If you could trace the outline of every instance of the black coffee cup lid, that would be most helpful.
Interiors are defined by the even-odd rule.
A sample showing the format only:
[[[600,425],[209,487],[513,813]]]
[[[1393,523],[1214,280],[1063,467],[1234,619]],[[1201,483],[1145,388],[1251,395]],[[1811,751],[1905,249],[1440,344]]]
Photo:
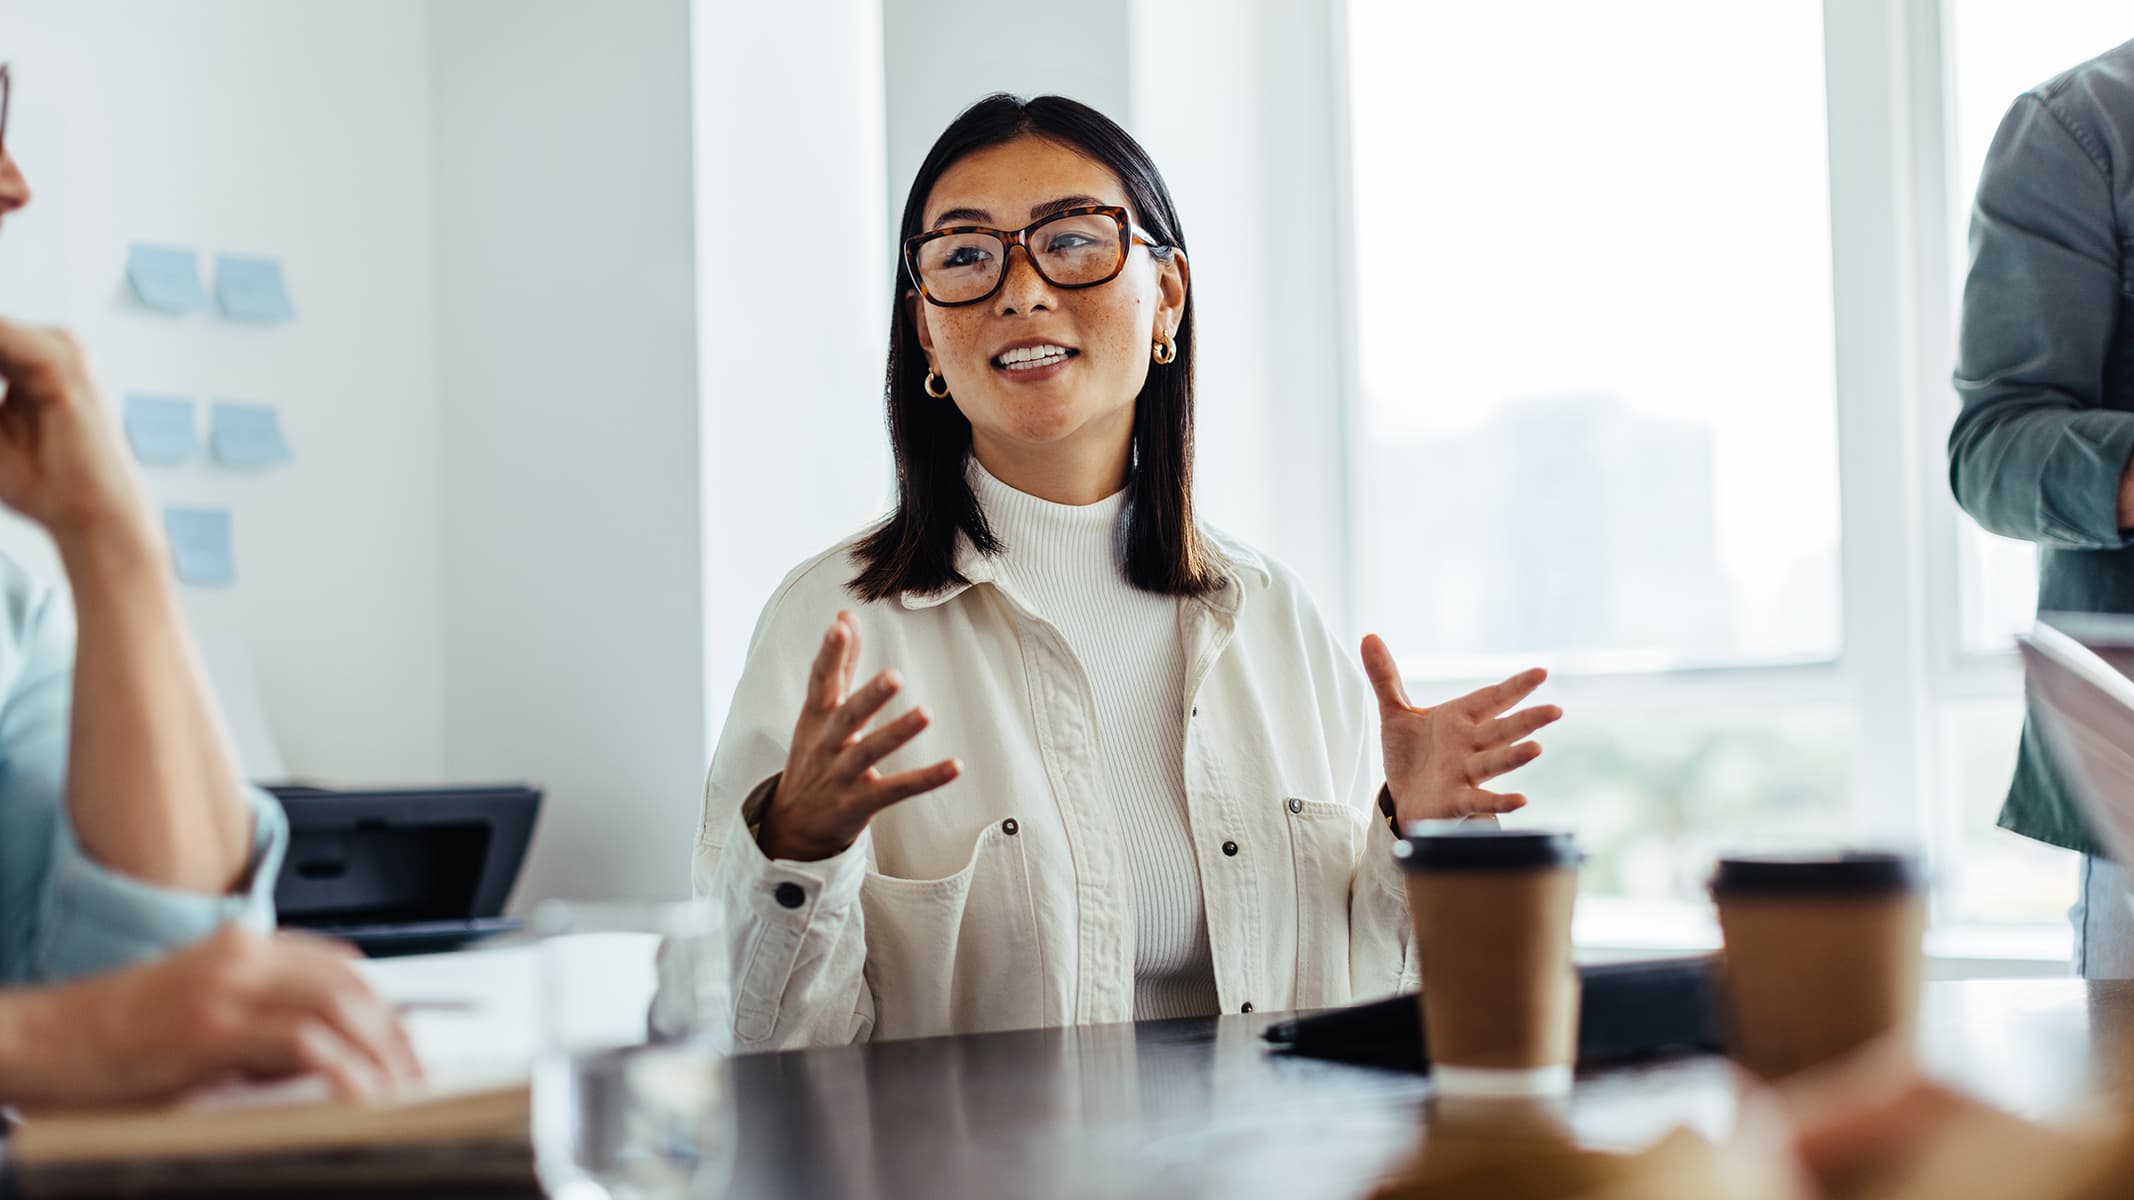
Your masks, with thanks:
[[[1713,896],[1736,895],[1874,894],[1917,891],[1925,885],[1924,872],[1915,856],[1894,851],[1858,851],[1744,855],[1721,857],[1709,887]]]
[[[1484,825],[1425,829],[1414,828],[1394,846],[1395,856],[1408,871],[1446,871],[1549,868],[1578,865],[1582,858],[1572,834],[1563,831],[1507,829]]]

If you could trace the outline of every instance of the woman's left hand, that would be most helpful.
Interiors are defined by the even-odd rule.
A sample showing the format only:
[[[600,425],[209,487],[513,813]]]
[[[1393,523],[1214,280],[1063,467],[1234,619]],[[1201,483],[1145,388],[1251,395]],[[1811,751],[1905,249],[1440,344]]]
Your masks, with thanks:
[[[1385,776],[1399,822],[1504,813],[1526,805],[1524,795],[1489,791],[1480,786],[1539,757],[1541,746],[1525,739],[1562,716],[1562,709],[1549,705],[1533,706],[1504,715],[1546,680],[1546,671],[1536,668],[1430,708],[1410,704],[1395,659],[1381,638],[1373,634],[1364,639],[1361,655],[1379,703]]]

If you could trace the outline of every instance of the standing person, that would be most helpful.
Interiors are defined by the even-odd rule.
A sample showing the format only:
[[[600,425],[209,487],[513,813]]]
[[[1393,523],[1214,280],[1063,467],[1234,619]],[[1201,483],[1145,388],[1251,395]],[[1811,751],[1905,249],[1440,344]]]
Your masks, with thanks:
[[[2134,42],[2064,72],[2015,100],[1989,150],[1978,184],[1955,383],[1963,403],[1949,440],[1950,481],[1959,504],[1990,532],[2038,544],[2039,609],[2134,614],[2134,318],[2134,83]],[[2016,833],[2082,853],[2081,888],[2073,911],[2076,971],[2093,979],[2134,977],[2134,919],[2125,871],[2107,859],[2079,816],[2068,783],[2045,752],[2033,721],[2023,731],[2017,767],[1998,823]]]
[[[1286,568],[1199,521],[1193,498],[1194,338],[1189,266],[1179,216],[1150,156],[1117,124],[1073,100],[993,95],[962,113],[934,145],[912,184],[902,222],[902,278],[894,299],[886,391],[899,501],[887,520],[796,568],[763,611],[705,788],[693,879],[730,914],[735,1045],[755,1049],[992,1029],[1335,1005],[1416,982],[1404,889],[1391,852],[1394,821],[1492,816],[1526,802],[1483,786],[1541,752],[1527,737],[1561,714],[1549,706],[1510,711],[1543,680],[1538,670],[1429,709],[1410,705],[1385,644],[1367,638],[1359,670]],[[927,704],[868,728],[900,692]]]

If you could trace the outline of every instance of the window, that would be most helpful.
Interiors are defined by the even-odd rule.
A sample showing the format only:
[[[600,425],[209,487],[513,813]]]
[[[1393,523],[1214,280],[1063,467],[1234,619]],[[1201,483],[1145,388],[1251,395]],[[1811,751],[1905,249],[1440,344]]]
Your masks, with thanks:
[[[1992,925],[2032,958],[2064,955],[2074,858],[1994,828],[2020,725],[2020,681],[2008,644],[2034,607],[2030,547],[1980,534],[1947,497],[1945,451],[1963,228],[1983,147],[2016,93],[2134,34],[2120,0],[1863,0],[1859,7],[1687,0],[1532,0],[1464,7],[1350,0],[1347,20],[1357,362],[1352,428],[1351,591],[1400,656],[1416,695],[1443,696],[1536,661],[1556,674],[1547,691],[1572,714],[1518,783],[1543,818],[1573,824],[1590,852],[1586,889],[1618,938],[1684,928],[1715,854],[1732,847],[1894,840],[1922,847],[1936,879],[1937,937]],[[1910,129],[1891,147],[1860,131]]]
[[[1816,6],[1649,0],[1603,5],[1567,0],[1452,6],[1356,2],[1350,12],[1359,369],[1357,594],[1425,695],[1540,662],[1579,681],[1716,669],[1729,673],[1835,661],[1841,652],[1837,448],[1833,398],[1831,256],[1820,20]],[[1720,847],[1823,839],[1848,826],[1851,733],[1843,706],[1817,702],[1768,712],[1753,694],[1706,703],[1664,690],[1629,700],[1605,682],[1559,698],[1573,714],[1519,781],[1545,819],[1573,822],[1587,847],[1586,894],[1666,905],[1694,904]],[[1758,55],[1700,53],[1702,46],[1757,44]]]
[[[1714,5],[1702,0],[1528,0],[1490,5],[1355,4],[1351,14],[1363,492],[1359,592],[1411,673],[1426,677],[1476,677],[1546,659],[1561,669],[1591,672],[1830,660],[1839,652],[1837,459],[1832,397],[1830,245],[1819,16],[1815,5]],[[1747,44],[1759,54],[1703,54],[1700,48]]]

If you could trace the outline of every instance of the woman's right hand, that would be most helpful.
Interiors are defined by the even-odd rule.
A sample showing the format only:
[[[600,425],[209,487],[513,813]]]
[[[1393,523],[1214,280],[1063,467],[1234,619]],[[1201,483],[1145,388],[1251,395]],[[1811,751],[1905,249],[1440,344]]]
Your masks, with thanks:
[[[852,687],[860,640],[857,622],[849,612],[840,612],[824,639],[810,673],[807,696],[792,736],[787,764],[757,823],[757,843],[768,858],[816,862],[849,848],[877,813],[903,800],[937,789],[961,775],[961,761],[951,759],[891,776],[882,776],[874,767],[916,737],[931,721],[924,707],[916,707],[868,733],[864,727],[898,692],[903,681],[893,669],[885,669],[855,691]]]

